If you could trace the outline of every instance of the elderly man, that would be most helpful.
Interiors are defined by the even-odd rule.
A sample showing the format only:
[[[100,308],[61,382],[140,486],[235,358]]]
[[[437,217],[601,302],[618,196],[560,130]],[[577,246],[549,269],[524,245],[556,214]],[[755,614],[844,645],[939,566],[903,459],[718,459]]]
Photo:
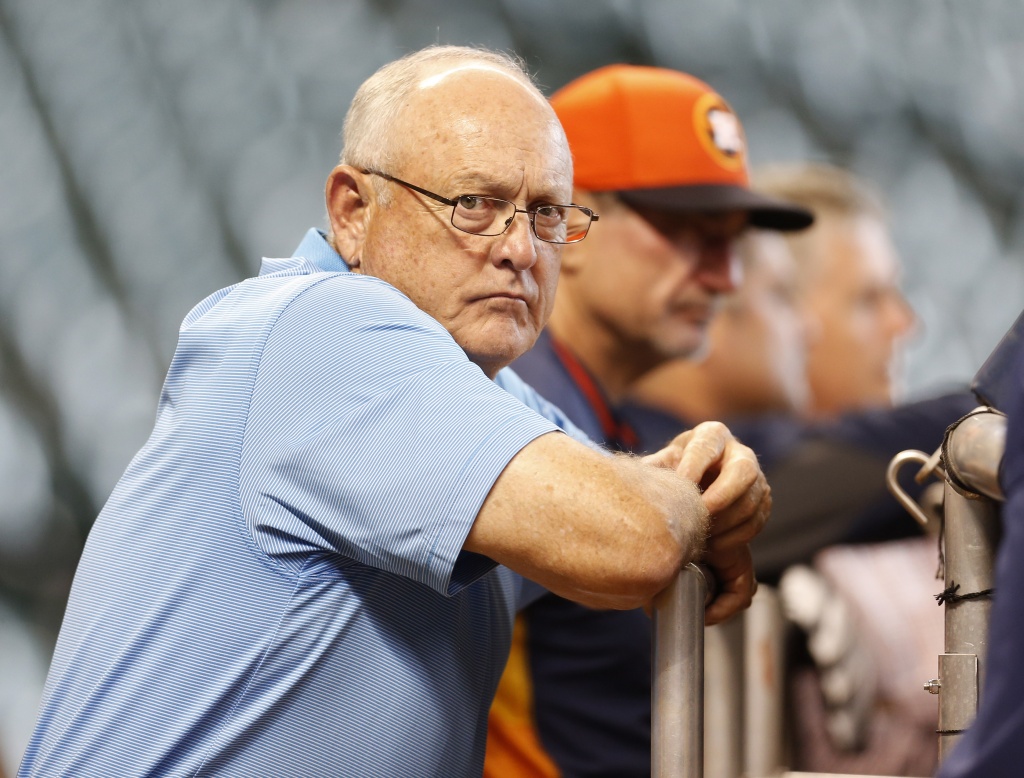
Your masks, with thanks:
[[[699,351],[721,295],[733,291],[738,272],[731,245],[749,224],[775,230],[799,229],[811,223],[810,211],[758,194],[749,188],[743,130],[728,104],[706,84],[679,71],[614,64],[583,76],[553,94],[551,102],[567,133],[575,164],[574,201],[602,213],[592,239],[565,254],[557,299],[549,326],[533,349],[512,367],[544,396],[556,403],[591,437],[619,450],[650,451],[657,449],[619,405],[642,375],[670,359]],[[629,776],[650,775],[650,624],[644,612],[585,609],[567,599],[549,594],[527,608],[517,623],[517,640],[492,713],[486,772],[490,776],[541,774]],[[731,542],[727,534],[713,537],[710,544]]]
[[[766,520],[771,496],[751,452],[714,423],[642,461],[598,451],[554,408],[503,368],[532,345],[551,308],[563,245],[583,240],[596,213],[570,204],[572,164],[564,133],[546,101],[514,61],[486,52],[441,46],[384,66],[359,89],[346,119],[344,154],[325,186],[331,236],[310,231],[292,258],[265,261],[259,276],[211,295],[187,315],[164,387],[153,434],[129,467],[94,526],[79,567],[33,737],[19,775],[463,776],[481,771],[488,705],[507,651],[523,573],[555,593],[598,607],[631,608],[649,602],[687,561],[702,555],[726,585],[708,615],[721,618],[748,603],[755,587],[747,542]],[[733,540],[702,552],[707,531]],[[693,483],[719,474],[702,496]]]

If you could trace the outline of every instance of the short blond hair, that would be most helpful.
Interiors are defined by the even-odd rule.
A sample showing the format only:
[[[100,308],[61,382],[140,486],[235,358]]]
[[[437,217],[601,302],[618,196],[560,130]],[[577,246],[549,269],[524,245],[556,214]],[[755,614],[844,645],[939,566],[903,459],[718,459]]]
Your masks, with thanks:
[[[842,216],[853,217],[865,215],[884,220],[884,208],[881,198],[873,188],[846,170],[823,163],[801,163],[797,164],[777,164],[757,169],[753,175],[753,185],[755,189],[768,195],[800,205],[817,213],[824,212]]]
[[[825,222],[852,221],[865,218],[885,223],[885,211],[881,197],[871,186],[848,171],[825,163],[773,164],[754,171],[751,184],[759,192],[808,208],[815,214],[815,224],[806,230],[786,234],[786,239],[795,260],[800,268],[802,283],[822,267],[822,247],[819,241],[820,228]]]

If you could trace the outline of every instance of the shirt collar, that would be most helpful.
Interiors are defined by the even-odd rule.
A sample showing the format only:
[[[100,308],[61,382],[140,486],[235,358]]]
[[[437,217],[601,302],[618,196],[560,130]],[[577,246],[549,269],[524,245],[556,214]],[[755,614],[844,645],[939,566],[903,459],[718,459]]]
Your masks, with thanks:
[[[303,272],[348,272],[349,268],[342,258],[328,243],[325,235],[317,229],[311,228],[307,233],[290,258],[263,258],[259,275],[264,276],[279,272],[292,273],[301,268]]]
[[[301,257],[316,266],[318,270],[326,272],[348,272],[349,268],[342,258],[328,242],[325,235],[319,230],[315,228],[309,229],[294,253],[293,257]]]

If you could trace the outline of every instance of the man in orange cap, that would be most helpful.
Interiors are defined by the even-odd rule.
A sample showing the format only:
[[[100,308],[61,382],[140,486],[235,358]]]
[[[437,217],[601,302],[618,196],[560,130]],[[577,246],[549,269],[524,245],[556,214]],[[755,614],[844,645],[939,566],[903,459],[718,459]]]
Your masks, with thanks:
[[[694,355],[701,347],[720,297],[733,290],[739,278],[732,243],[749,225],[771,230],[798,230],[812,223],[809,210],[755,193],[749,187],[744,131],[733,110],[710,86],[686,74],[660,68],[612,65],[586,75],[558,91],[550,100],[567,134],[574,161],[574,202],[601,213],[601,224],[574,253],[564,255],[553,315],[534,348],[514,363],[515,371],[561,409],[593,439],[623,451],[657,450],[656,442],[644,440],[620,405],[632,383],[670,358]],[[592,611],[547,594],[523,612],[517,623],[515,645],[491,716],[486,775],[650,775],[650,623],[643,611]]]

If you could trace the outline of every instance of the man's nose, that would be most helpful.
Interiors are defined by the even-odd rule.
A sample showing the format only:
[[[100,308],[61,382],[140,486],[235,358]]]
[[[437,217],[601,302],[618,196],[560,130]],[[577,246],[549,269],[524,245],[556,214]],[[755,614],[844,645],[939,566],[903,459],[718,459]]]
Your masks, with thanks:
[[[742,280],[742,272],[740,263],[733,248],[732,241],[715,241],[701,246],[697,275],[698,280],[705,289],[716,294],[727,294],[735,291],[739,286]]]
[[[494,255],[496,263],[501,264],[507,262],[518,271],[527,270],[537,263],[538,258],[537,247],[537,239],[533,231],[530,214],[517,210],[510,219],[510,223],[505,231],[495,239],[497,243]]]
[[[890,328],[896,338],[906,334],[917,324],[916,314],[903,294],[900,290],[894,289],[889,298],[889,316]]]

